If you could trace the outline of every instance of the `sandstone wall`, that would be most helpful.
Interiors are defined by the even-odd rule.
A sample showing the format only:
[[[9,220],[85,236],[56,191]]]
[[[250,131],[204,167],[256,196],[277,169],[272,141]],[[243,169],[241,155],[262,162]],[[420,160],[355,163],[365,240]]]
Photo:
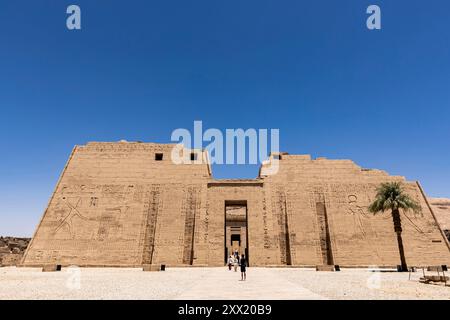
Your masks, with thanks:
[[[450,254],[448,245],[429,207],[418,183],[405,181],[403,177],[390,176],[383,171],[362,169],[349,160],[333,160],[323,159],[311,160],[310,156],[281,155],[279,174],[266,176],[263,182],[281,194],[277,203],[286,202],[292,264],[297,265],[311,265],[324,263],[323,249],[325,240],[320,237],[323,222],[318,217],[317,204],[323,203],[325,206],[334,263],[345,266],[365,266],[369,265],[392,266],[399,264],[398,248],[391,217],[389,213],[372,215],[368,212],[367,207],[374,198],[379,183],[391,181],[400,181],[404,182],[408,193],[421,204],[422,210],[420,214],[409,212],[402,212],[403,236],[407,261],[412,265],[422,265],[450,263]],[[261,171],[263,177],[265,172],[264,166]]]
[[[212,180],[209,165],[193,162],[177,165],[171,161],[172,144],[122,143],[93,143],[75,147],[23,260],[23,265],[40,265],[48,263],[87,266],[137,266],[145,264],[192,265],[222,266],[225,261],[225,207],[228,202],[247,205],[247,234],[249,261],[252,266],[286,265],[309,266],[328,264],[338,264],[342,266],[395,266],[399,264],[399,253],[390,213],[371,215],[367,209],[380,183],[390,181],[403,181],[410,195],[421,204],[422,213],[402,212],[403,236],[406,258],[410,265],[450,264],[449,246],[418,183],[405,181],[403,177],[390,176],[383,171],[363,169],[349,160],[328,160],[323,158],[312,160],[310,156],[281,154],[278,173],[270,175],[274,157],[260,168],[260,177],[252,180]],[[197,151],[199,159],[207,160],[207,153]]]
[[[428,200],[433,209],[434,212],[439,223],[444,230],[450,230],[450,199],[444,198],[428,198]]]
[[[23,260],[23,265],[39,265],[50,262],[62,264],[93,265],[119,265],[128,266],[154,262],[162,262],[180,264],[186,262],[186,247],[192,247],[185,238],[190,236],[184,225],[199,211],[188,206],[189,198],[197,197],[206,186],[206,180],[210,178],[209,166],[200,164],[174,165],[169,156],[174,145],[125,143],[90,143],[85,146],[76,146],[70,158]],[[155,160],[155,153],[163,153],[163,161]]]
[[[224,265],[225,205],[227,201],[231,202],[236,201],[245,201],[247,206],[248,218],[247,217],[248,231],[249,261],[251,265],[281,265],[278,248],[278,230],[275,222],[276,218],[272,214],[272,210],[268,206],[265,189],[263,185],[262,181],[252,180],[243,181],[235,180],[216,181],[208,183],[207,196],[207,208],[205,220],[207,220],[207,224],[199,227],[201,236],[198,242],[198,262],[202,264],[206,263],[209,265]],[[204,248],[208,250],[200,250]]]

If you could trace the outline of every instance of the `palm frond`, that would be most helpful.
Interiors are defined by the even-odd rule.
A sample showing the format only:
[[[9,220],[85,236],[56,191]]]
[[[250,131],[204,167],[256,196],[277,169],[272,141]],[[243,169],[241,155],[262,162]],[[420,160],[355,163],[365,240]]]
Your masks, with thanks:
[[[377,192],[374,201],[370,205],[368,209],[371,213],[384,212],[390,210],[395,210],[402,209],[406,211],[411,209],[415,212],[420,212],[421,206],[407,194],[404,190],[403,185],[399,182],[386,182],[388,183],[383,183],[377,188]]]

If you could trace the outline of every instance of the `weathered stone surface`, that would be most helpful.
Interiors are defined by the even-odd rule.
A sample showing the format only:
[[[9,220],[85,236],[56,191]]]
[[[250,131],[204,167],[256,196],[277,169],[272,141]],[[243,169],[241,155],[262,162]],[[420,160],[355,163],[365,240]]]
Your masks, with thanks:
[[[0,237],[0,265],[5,266],[14,266],[20,264],[22,258],[30,240],[29,238],[5,237]]]
[[[335,271],[335,266],[333,265],[320,265],[316,266],[316,271],[329,271],[327,272]]]
[[[428,200],[435,214],[437,220],[444,232],[448,240],[450,241],[450,199],[444,198],[428,198]]]
[[[143,271],[161,271],[161,265],[154,265],[144,264],[143,267]]]
[[[186,266],[193,265],[223,266],[230,250],[246,253],[251,266],[288,265],[296,266],[334,264],[342,266],[395,266],[400,263],[396,238],[389,213],[373,215],[366,210],[381,182],[403,181],[407,191],[422,207],[422,213],[402,212],[403,238],[406,258],[409,265],[450,265],[450,253],[448,245],[418,182],[407,182],[403,177],[391,176],[382,171],[363,169],[349,160],[312,159],[307,155],[290,155],[283,152],[278,173],[272,174],[273,157],[261,167],[259,178],[249,180],[214,180],[208,163],[174,164],[171,160],[172,144],[135,143],[94,143],[75,147],[57,185],[42,219],[23,259],[23,266],[50,264],[89,266],[121,266],[154,265]],[[199,159],[207,159],[206,152],[196,151]]]
[[[61,271],[61,267],[60,265],[52,264],[47,264],[42,267],[42,272],[50,272]]]
[[[427,271],[431,271],[442,272],[444,271],[444,268],[441,266],[428,266],[427,269]]]
[[[449,277],[447,276],[428,275],[425,276],[421,278],[420,279],[421,282],[447,282],[449,281]]]

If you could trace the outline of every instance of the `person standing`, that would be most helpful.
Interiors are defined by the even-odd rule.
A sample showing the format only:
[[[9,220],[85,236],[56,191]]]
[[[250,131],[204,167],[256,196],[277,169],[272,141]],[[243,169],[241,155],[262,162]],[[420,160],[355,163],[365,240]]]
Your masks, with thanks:
[[[239,253],[237,249],[234,253],[234,255],[238,262],[239,264]]]
[[[242,254],[240,261],[241,277],[241,281],[245,281],[246,279],[246,273],[247,261],[244,254]]]
[[[239,262],[238,257],[234,256],[234,271],[237,272],[237,268],[239,264]]]
[[[232,255],[230,255],[228,259],[228,267],[230,271],[234,263],[234,260]]]

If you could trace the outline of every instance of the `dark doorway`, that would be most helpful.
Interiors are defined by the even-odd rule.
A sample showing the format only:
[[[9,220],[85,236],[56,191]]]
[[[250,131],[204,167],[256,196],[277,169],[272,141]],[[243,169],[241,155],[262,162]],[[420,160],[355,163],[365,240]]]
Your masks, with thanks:
[[[224,251],[225,252],[224,259],[226,264],[230,255],[234,254],[235,250],[239,252],[239,255],[245,254],[248,263],[249,260],[248,239],[248,227],[247,218],[248,214],[247,207],[247,201],[243,200],[241,201],[225,201],[225,228]]]
[[[240,234],[231,234],[231,244],[236,243],[238,243],[239,246],[241,241],[240,238]]]

